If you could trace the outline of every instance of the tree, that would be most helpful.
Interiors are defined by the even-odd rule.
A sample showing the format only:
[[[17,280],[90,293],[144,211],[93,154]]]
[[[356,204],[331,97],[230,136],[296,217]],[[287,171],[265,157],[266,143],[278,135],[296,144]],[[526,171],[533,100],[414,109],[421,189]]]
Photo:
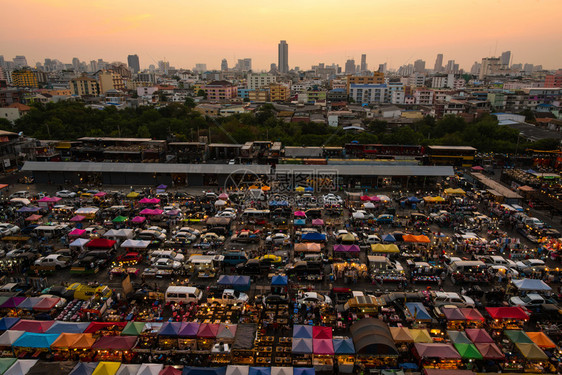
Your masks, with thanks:
[[[195,108],[196,104],[192,97],[186,97],[184,104],[187,108],[191,110],[191,109]]]
[[[0,130],[11,131],[15,130],[14,129],[12,124],[9,120],[2,118],[0,118]]]
[[[201,89],[199,89],[198,93],[197,91],[197,96],[200,97],[204,97],[202,98],[207,99],[207,95],[205,91]]]

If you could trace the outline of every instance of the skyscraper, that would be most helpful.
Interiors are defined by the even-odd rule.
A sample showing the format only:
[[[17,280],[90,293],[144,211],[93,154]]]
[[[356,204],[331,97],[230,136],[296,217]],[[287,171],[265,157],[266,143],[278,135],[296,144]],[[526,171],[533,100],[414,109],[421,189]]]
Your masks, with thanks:
[[[414,72],[420,73],[424,73],[425,71],[425,61],[423,60],[419,59],[414,62]]]
[[[350,59],[346,61],[345,68],[345,74],[355,74],[356,64],[355,66],[355,61],[354,59]]]
[[[221,64],[221,71],[228,71],[228,64],[227,59],[222,59]]]
[[[138,55],[134,54],[136,55],[128,55],[127,62],[128,60],[128,66],[132,73],[136,74],[140,72],[140,64]]]
[[[366,72],[367,70],[366,54],[362,54],[361,57],[361,62],[360,71],[362,72]]]
[[[511,59],[511,51],[507,51],[503,52],[500,59],[502,67],[507,68],[509,68]]]
[[[78,73],[80,69],[80,60],[76,57],[72,59],[72,63],[73,67],[75,73]]]
[[[441,72],[443,69],[443,54],[438,54],[435,61],[434,70],[436,72]]]
[[[14,63],[17,68],[28,66],[28,64],[25,56],[17,55],[13,60]]]
[[[279,44],[278,45],[278,69],[280,73],[288,73],[289,71],[288,56],[288,45],[285,40],[281,40]]]

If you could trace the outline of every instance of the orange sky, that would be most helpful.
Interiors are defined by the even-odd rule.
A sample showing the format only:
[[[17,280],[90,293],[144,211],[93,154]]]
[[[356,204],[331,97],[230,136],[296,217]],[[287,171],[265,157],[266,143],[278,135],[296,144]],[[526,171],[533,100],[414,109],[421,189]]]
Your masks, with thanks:
[[[165,59],[174,67],[192,68],[197,63],[206,63],[209,68],[219,68],[221,59],[226,58],[232,68],[237,58],[252,57],[254,70],[268,69],[270,63],[277,62],[277,43],[283,38],[289,43],[289,66],[307,68],[319,62],[345,64],[346,59],[354,57],[358,65],[362,53],[366,53],[369,67],[376,70],[379,63],[387,62],[393,68],[420,58],[426,60],[426,67],[432,68],[437,53],[444,53],[444,63],[454,58],[465,70],[483,57],[497,55],[506,50],[512,50],[512,62],[540,64],[549,69],[562,68],[562,35],[560,28],[561,0],[285,0],[276,2],[265,0],[111,0],[20,0],[16,1],[1,1],[3,17],[0,23],[0,54],[8,60],[17,55],[25,55],[31,65],[48,57],[69,63],[74,56],[86,61],[101,58],[107,61],[125,61],[128,54],[139,54],[142,69]]]

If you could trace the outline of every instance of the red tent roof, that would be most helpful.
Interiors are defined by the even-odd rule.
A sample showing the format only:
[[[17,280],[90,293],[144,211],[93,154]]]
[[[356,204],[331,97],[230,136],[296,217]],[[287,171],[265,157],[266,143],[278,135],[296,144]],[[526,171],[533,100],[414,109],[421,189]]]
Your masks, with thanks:
[[[478,350],[482,355],[483,359],[500,360],[505,358],[505,357],[501,350],[499,349],[495,343],[476,343],[475,345]]]
[[[494,343],[494,341],[487,332],[483,329],[466,329],[465,332],[472,342],[477,343]]]
[[[33,333],[45,333],[54,323],[54,321],[49,321],[27,320],[23,320],[23,319],[10,328],[12,330],[16,330],[28,332]]]
[[[135,345],[137,338],[136,336],[103,336],[95,342],[92,348],[102,350],[129,350]]]
[[[485,319],[482,315],[477,309],[473,308],[460,308],[461,311],[466,319],[467,320],[474,321],[481,320],[479,321],[484,321]]]
[[[331,327],[315,326],[313,326],[313,339],[329,339],[331,340],[333,336]]]
[[[514,319],[525,320],[529,319],[529,315],[520,307],[486,307],[486,311],[488,312],[492,319]]]
[[[182,370],[177,369],[172,366],[167,366],[160,371],[158,375],[180,375],[182,374]]]
[[[206,324],[201,324],[201,325],[197,334],[197,337],[206,338],[215,338],[218,332],[219,326],[219,324],[208,323]]]
[[[313,339],[313,352],[314,354],[323,355],[333,355],[334,351],[332,339]]]
[[[101,330],[110,328],[114,328],[119,331],[122,331],[125,326],[126,326],[127,322],[92,322],[86,329],[83,333],[95,333]]]
[[[97,239],[93,239],[86,244],[85,247],[90,248],[109,248],[113,247],[116,242],[115,240],[112,240],[100,238],[95,238]]]

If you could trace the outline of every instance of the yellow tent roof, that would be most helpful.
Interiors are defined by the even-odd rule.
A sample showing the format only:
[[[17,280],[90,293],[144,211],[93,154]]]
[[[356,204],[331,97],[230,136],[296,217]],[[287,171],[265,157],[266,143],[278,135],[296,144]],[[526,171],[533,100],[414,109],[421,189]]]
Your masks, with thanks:
[[[140,194],[136,192],[131,192],[127,194],[126,197],[129,198],[137,198]]]
[[[93,372],[92,375],[114,375],[118,370],[121,365],[121,362],[99,362],[97,366]]]
[[[296,187],[295,190],[297,192],[304,192],[305,190],[305,188],[300,186],[298,187]]]
[[[410,333],[410,329],[406,327],[389,327],[393,338],[396,343],[409,342],[414,342],[414,340],[411,334]]]
[[[400,251],[397,245],[393,244],[371,244],[371,248],[372,252],[381,253],[399,253]]]
[[[455,189],[451,188],[448,188],[444,190],[444,193],[450,195],[465,195],[466,193],[463,189],[459,188]]]
[[[410,333],[415,343],[432,343],[433,341],[429,333],[426,329],[410,329]]]

